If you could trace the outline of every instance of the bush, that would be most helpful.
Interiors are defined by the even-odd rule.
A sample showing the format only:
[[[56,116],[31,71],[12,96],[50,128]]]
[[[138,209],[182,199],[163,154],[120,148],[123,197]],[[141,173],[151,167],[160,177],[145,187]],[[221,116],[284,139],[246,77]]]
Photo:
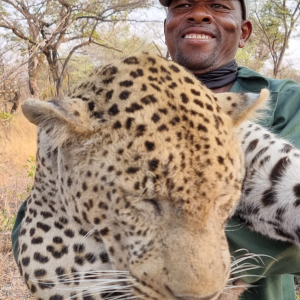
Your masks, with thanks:
[[[2,119],[7,120],[12,118],[12,115],[9,113],[7,113],[3,111],[1,111],[0,114],[0,119]]]
[[[8,231],[12,231],[14,225],[16,220],[16,216],[13,214],[11,214],[3,208],[0,211],[0,232]]]

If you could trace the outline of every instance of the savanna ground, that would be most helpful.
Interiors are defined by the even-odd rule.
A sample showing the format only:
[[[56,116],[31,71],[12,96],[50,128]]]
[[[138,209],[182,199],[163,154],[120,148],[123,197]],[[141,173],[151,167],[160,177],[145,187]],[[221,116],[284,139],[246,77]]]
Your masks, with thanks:
[[[32,184],[32,177],[34,169],[34,159],[36,151],[36,128],[25,119],[26,118],[19,112],[12,117],[5,114],[0,114],[0,300],[20,300],[28,299],[33,300],[34,298],[30,296],[20,277],[16,264],[13,257],[10,236],[15,219],[16,214],[21,204],[26,198]]]
[[[20,277],[18,269],[13,256],[10,236],[18,209],[27,196],[32,185],[35,167],[36,141],[36,127],[30,124],[20,111],[16,115],[12,116],[7,115],[0,112],[0,300],[36,300],[30,295]],[[300,298],[300,291],[297,287],[297,298]]]

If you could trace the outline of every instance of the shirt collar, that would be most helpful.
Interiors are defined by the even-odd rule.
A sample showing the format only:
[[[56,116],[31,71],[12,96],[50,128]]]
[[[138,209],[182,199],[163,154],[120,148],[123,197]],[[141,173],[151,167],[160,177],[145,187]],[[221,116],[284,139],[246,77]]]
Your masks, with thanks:
[[[258,73],[248,68],[244,67],[238,67],[238,74],[237,79],[232,88],[231,91],[238,89],[238,85],[240,85],[245,89],[252,92],[258,93],[264,88],[269,88],[270,85],[268,80],[265,77]]]

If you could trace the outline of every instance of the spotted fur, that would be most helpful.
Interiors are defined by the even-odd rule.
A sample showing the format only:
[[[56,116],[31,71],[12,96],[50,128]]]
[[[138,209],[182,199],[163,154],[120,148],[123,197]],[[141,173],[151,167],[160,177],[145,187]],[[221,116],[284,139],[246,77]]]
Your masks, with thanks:
[[[54,300],[77,299],[91,300],[102,299],[162,299],[171,300],[177,298],[217,299],[228,279],[230,270],[230,255],[224,231],[224,224],[232,212],[240,196],[244,172],[243,154],[236,132],[237,124],[252,115],[254,110],[262,106],[268,96],[268,91],[263,91],[258,99],[250,95],[235,94],[215,95],[182,67],[155,55],[139,54],[97,69],[64,100],[45,102],[29,98],[23,106],[23,111],[29,120],[39,126],[36,176],[20,231],[18,264],[22,276],[30,291],[37,299]],[[229,100],[236,109],[235,113],[224,113],[220,107]]]
[[[245,155],[245,160],[247,173],[245,179],[242,196],[236,211],[236,215],[248,224],[248,226],[257,231],[272,238],[293,243],[300,247],[300,224],[299,220],[300,210],[300,150],[296,148],[289,142],[271,133],[263,127],[251,122],[244,122],[239,130],[239,135]]]

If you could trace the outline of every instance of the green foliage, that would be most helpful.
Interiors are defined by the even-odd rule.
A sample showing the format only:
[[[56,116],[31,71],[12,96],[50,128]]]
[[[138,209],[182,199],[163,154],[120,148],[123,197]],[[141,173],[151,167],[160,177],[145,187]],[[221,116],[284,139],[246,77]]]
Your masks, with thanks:
[[[94,66],[92,62],[88,56],[79,56],[73,55],[68,64],[64,78],[63,87],[64,93],[68,94],[71,88],[91,73],[94,68]],[[50,71],[48,66],[44,65],[39,76],[38,83],[39,89],[41,90],[41,94],[40,99],[47,100],[53,98],[55,94],[55,84],[51,78]],[[61,57],[61,60],[64,61],[66,57]]]
[[[1,111],[0,114],[0,119],[6,120],[11,119],[12,119],[12,115],[9,113],[7,113],[3,111]]]
[[[288,48],[290,39],[297,30],[297,26],[300,20],[299,0],[256,0],[251,2],[251,20],[253,24],[255,41],[259,43],[254,45],[257,50],[267,49],[273,64],[273,75],[275,78],[279,76],[282,66],[284,56]],[[259,58],[256,62],[260,62]]]
[[[12,214],[11,214],[6,210],[3,208],[1,209],[0,210],[0,232],[8,231],[12,231],[14,225],[16,220],[16,215]]]
[[[27,159],[28,164],[23,166],[26,170],[28,178],[32,179],[32,183],[35,177],[36,169],[36,161],[34,157],[32,156],[31,155],[29,159]],[[29,193],[32,187],[32,184],[28,184],[26,189],[27,193]],[[22,200],[22,197],[21,198]]]
[[[22,166],[26,169],[28,177],[34,179],[36,168],[36,161],[34,157],[32,156],[31,155],[29,159],[27,159],[28,165],[26,165]]]
[[[27,176],[30,180],[32,182],[28,184],[25,191],[21,193],[17,193],[13,191],[8,191],[9,195],[12,196],[16,197],[23,202],[27,197],[32,187],[32,184],[35,176],[36,168],[36,161],[34,157],[30,156],[27,160],[27,164],[23,166],[26,170],[27,174]],[[13,228],[16,220],[16,215],[11,213],[10,213],[9,209],[3,208],[0,207],[0,232],[8,231],[12,231]]]
[[[71,87],[81,81],[85,78],[93,71],[94,67],[94,66],[89,57],[85,56],[73,56],[67,67],[67,74],[65,82],[65,89],[67,89],[67,85],[68,83]]]
[[[278,6],[270,1],[263,0],[263,1],[260,0],[257,8],[256,9],[257,18],[253,21],[260,25],[260,29],[264,32],[265,38],[268,37],[268,41],[266,39],[265,42],[270,42],[274,41],[275,43],[274,45],[277,49],[282,46],[284,41],[283,22],[283,17],[288,12],[288,8],[284,11],[280,8],[282,0],[276,1]]]

